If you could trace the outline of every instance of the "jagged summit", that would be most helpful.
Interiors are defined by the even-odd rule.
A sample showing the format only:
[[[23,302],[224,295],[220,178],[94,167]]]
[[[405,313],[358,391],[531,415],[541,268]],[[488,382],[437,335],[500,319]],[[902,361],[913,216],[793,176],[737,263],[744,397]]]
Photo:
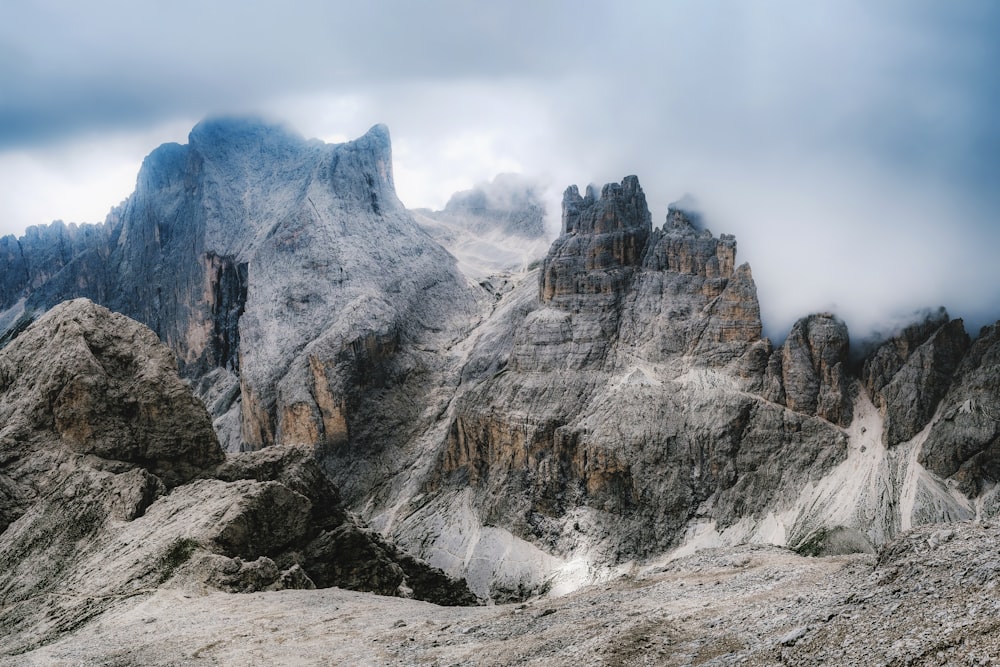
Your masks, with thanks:
[[[635,175],[625,177],[621,183],[609,183],[603,186],[597,198],[595,186],[589,185],[586,190],[586,195],[581,197],[577,186],[571,186],[564,192],[563,201],[562,228],[564,234],[576,233],[591,234],[611,233],[633,228],[643,229],[648,232],[651,228],[651,217],[646,202],[645,195]]]
[[[677,207],[672,205],[668,210],[663,229],[667,234],[709,238],[713,236],[710,230],[705,227],[700,213]],[[735,238],[730,235],[723,234],[720,238]]]
[[[777,348],[762,336],[757,290],[748,264],[737,265],[735,237],[711,234],[692,207],[673,205],[657,228],[635,175],[599,188],[565,190],[561,235],[550,245],[539,270],[484,278],[476,253],[509,243],[517,229],[500,216],[533,208],[532,198],[503,178],[491,184],[512,195],[505,200],[485,186],[453,197],[440,220],[419,212],[421,228],[394,196],[388,132],[380,125],[353,142],[329,146],[254,122],[207,121],[192,131],[190,144],[162,146],[148,159],[134,194],[98,232],[66,229],[0,245],[4,306],[0,322],[25,325],[22,316],[67,296],[86,295],[147,322],[177,355],[183,372],[206,403],[227,449],[291,446],[318,457],[352,508],[453,575],[468,574],[476,594],[501,600],[533,595],[552,573],[584,560],[599,567],[686,547],[757,541],[822,551],[876,548],[911,525],[997,511],[996,351],[1000,337],[990,330],[970,347],[961,322],[941,315],[872,350],[868,363],[850,364],[847,326],[829,313],[804,316]],[[489,243],[465,246],[462,269],[424,230],[455,248],[490,229]]]
[[[418,227],[396,196],[392,175],[390,135],[380,124],[358,139],[338,145],[306,140],[286,128],[254,118],[205,119],[191,131],[188,145],[164,144],[144,160],[135,191],[96,233],[53,228],[35,238],[5,239],[0,250],[0,322],[16,322],[24,314],[39,313],[65,299],[83,295],[149,325],[176,352],[184,374],[199,379],[227,448],[255,447],[287,441],[318,446],[341,440],[349,427],[339,400],[315,388],[335,381],[334,367],[359,361],[342,359],[341,347],[360,337],[381,340],[395,353],[406,339],[436,331],[456,313],[462,319],[474,310],[474,297],[451,257]],[[382,353],[359,343],[357,358]]]

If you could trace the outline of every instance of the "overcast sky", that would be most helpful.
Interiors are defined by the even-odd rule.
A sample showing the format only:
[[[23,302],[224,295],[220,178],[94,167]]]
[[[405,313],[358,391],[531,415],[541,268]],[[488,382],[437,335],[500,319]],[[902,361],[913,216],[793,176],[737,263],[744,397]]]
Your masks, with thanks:
[[[989,0],[898,0],[566,2],[382,1],[37,1],[0,4],[0,233],[21,234],[28,225],[60,220],[95,223],[131,192],[141,158],[163,141],[184,141],[192,125],[209,114],[254,112],[287,123],[303,134],[337,142],[356,137],[380,121],[391,127],[398,194],[407,206],[441,208],[451,193],[503,172],[520,172],[546,182],[556,203],[564,187],[639,175],[657,224],[663,223],[668,203],[692,194],[712,231],[737,234],[740,260],[750,261],[757,281],[767,333],[781,339],[798,316],[829,309],[846,319],[855,337],[926,307],[947,306],[952,315],[965,317],[971,333],[1000,317],[1000,122],[1000,3]]]

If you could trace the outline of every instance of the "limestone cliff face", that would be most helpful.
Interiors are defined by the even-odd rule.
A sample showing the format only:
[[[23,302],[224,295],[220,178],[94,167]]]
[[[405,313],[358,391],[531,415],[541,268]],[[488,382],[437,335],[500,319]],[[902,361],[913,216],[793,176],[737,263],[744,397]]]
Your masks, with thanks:
[[[506,526],[518,536],[559,554],[570,554],[585,544],[612,560],[663,550],[679,542],[685,526],[696,517],[713,517],[722,524],[765,510],[769,503],[835,466],[846,455],[846,440],[835,425],[815,417],[815,409],[790,411],[750,392],[762,384],[771,344],[761,338],[759,307],[749,266],[735,266],[735,239],[699,228],[693,216],[672,209],[663,228],[653,230],[638,179],[630,177],[582,196],[571,187],[564,198],[564,233],[553,245],[538,275],[537,301],[521,321],[512,321],[510,360],[499,373],[481,379],[457,401],[439,471],[428,489],[442,495],[464,487],[474,490],[473,505],[485,524]],[[476,348],[471,359],[490,354]]]
[[[415,391],[398,385],[440,365],[426,354],[410,354],[415,345],[429,350],[446,344],[473,318],[480,295],[469,288],[452,258],[417,226],[395,195],[388,130],[378,125],[357,141],[336,145],[306,140],[285,129],[251,119],[205,120],[192,130],[187,145],[167,144],[150,153],[139,172],[135,191],[102,226],[80,228],[58,224],[33,230],[20,240],[4,239],[0,256],[0,323],[7,327],[68,297],[87,296],[148,325],[176,353],[182,373],[196,383],[227,449],[255,449],[275,444],[305,445],[319,452],[343,450],[348,440],[370,443],[368,394]],[[398,446],[379,437],[377,448]]]
[[[38,415],[4,406],[1,446],[31,441],[40,431],[60,440],[59,457],[109,457],[116,462],[88,487],[119,516],[137,517],[168,488],[185,487],[170,512],[205,502],[233,520],[199,533],[215,552],[272,559],[249,569],[230,563],[208,578],[232,589],[303,581],[292,565],[309,572],[314,584],[348,580],[388,592],[417,576],[373,533],[334,523],[341,499],[375,526],[451,574],[468,575],[477,594],[503,601],[538,593],[547,574],[582,560],[600,566],[651,555],[673,547],[751,541],[774,542],[818,553],[845,548],[873,549],[912,525],[1000,513],[995,382],[996,330],[987,327],[971,346],[961,322],[942,314],[911,326],[852,363],[847,326],[831,313],[802,317],[777,349],[761,335],[760,309],[750,266],[736,263],[736,239],[707,231],[697,215],[674,207],[656,229],[637,178],[563,195],[562,233],[536,269],[485,276],[475,253],[504,244],[510,221],[481,190],[456,199],[445,230],[428,214],[418,224],[394,195],[388,132],[378,126],[356,141],[331,147],[255,121],[223,120],[200,123],[186,144],[159,147],[144,163],[135,193],[100,226],[55,225],[0,241],[0,347],[14,356],[28,344],[31,321],[65,296],[87,295],[147,323],[171,349],[181,372],[202,399],[225,448],[262,450],[238,464],[220,464],[202,416],[188,420],[191,401],[178,393],[169,415],[137,385],[119,383],[139,367],[105,332],[77,336],[78,320],[65,320],[49,336],[88,371],[72,380],[42,372],[33,378],[0,364],[0,389],[49,397]],[[14,458],[15,474],[0,476],[1,520],[14,526],[54,482],[39,482]],[[452,233],[465,224],[463,240],[482,233],[491,239],[456,260],[424,233]],[[349,547],[358,558],[335,565],[331,555]]]
[[[852,420],[852,401],[848,371],[849,338],[846,325],[831,314],[817,314],[801,319],[795,323],[783,346],[770,360],[765,381],[767,397],[796,411],[819,416],[841,426],[847,426]]]
[[[950,320],[946,312],[942,311],[922,322],[910,326],[878,348],[865,362],[862,377],[866,387],[885,418],[884,436],[887,445],[892,446],[912,438],[928,424],[948,389],[951,379],[970,344],[969,338],[961,320]]]
[[[651,228],[651,220],[644,194],[635,176],[628,176],[619,184],[607,184],[598,198],[592,186],[588,188],[585,196],[581,196],[575,185],[566,190],[563,200],[562,234],[554,243],[544,261],[539,289],[540,299],[543,303],[553,302],[557,305],[575,301],[582,295],[603,294],[610,299],[621,296],[632,275],[634,268],[640,263]]]
[[[920,450],[920,462],[936,474],[955,479],[966,494],[974,496],[989,490],[1000,478],[1000,360],[1000,322],[983,329],[961,360],[940,405],[940,417],[933,425]],[[941,326],[933,337],[947,340],[953,335],[944,331],[955,327],[949,323]],[[986,506],[994,513],[998,505],[994,495]],[[926,355],[933,358],[941,355]]]

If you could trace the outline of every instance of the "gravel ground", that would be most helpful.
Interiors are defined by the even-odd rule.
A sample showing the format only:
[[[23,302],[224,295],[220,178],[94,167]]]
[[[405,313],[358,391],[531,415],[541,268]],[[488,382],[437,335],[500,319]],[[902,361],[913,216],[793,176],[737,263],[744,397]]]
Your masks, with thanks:
[[[58,641],[25,654],[0,658],[0,665],[84,666],[89,665],[576,665],[990,665],[1000,649],[1000,600],[995,591],[1000,569],[1000,531],[981,523],[921,528],[888,545],[880,554],[806,558],[776,547],[742,547],[703,551],[682,559],[644,566],[617,580],[557,598],[538,598],[522,604],[458,608],[334,589],[237,595],[173,588],[122,601]]]

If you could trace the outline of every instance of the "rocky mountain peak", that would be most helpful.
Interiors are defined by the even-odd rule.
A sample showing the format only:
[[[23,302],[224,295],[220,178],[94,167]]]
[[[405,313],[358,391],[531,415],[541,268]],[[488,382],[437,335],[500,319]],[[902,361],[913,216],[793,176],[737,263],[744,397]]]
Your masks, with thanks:
[[[220,116],[207,118],[196,124],[189,133],[189,144],[200,151],[220,150],[229,152],[238,151],[259,151],[265,146],[298,145],[306,141],[300,135],[283,125],[269,122],[257,116]]]
[[[884,441],[888,446],[895,446],[915,436],[932,418],[970,344],[970,339],[965,330],[962,319],[951,320],[946,309],[942,308],[919,321],[910,325],[878,347],[864,362],[861,380],[885,419]]]
[[[625,177],[621,183],[608,183],[601,189],[600,198],[595,196],[595,189],[593,185],[588,186],[585,196],[581,197],[577,186],[571,186],[565,191],[563,199],[563,233],[604,234],[633,229],[639,229],[648,232],[651,228],[651,217],[643,191],[636,176],[632,175]]]
[[[798,320],[780,349],[771,357],[766,384],[772,388],[767,397],[798,412],[818,416],[841,426],[850,424],[853,417],[848,368],[849,336],[846,324],[831,313],[816,313]]]
[[[540,239],[545,237],[545,207],[538,185],[518,174],[497,174],[493,181],[477,184],[474,188],[453,194],[442,211],[423,214],[443,223],[455,223],[482,236],[499,231],[507,235],[530,239]]]
[[[668,211],[663,230],[667,235],[706,238],[712,238],[712,232],[703,226],[701,214],[688,210],[671,206]],[[732,239],[732,235],[722,235],[722,238]]]
[[[544,262],[540,283],[540,294],[543,302],[560,295],[598,293],[612,295],[621,293],[633,269],[641,262],[651,230],[651,217],[644,194],[636,176],[626,176],[620,184],[610,183],[603,187],[599,198],[595,198],[593,186],[588,187],[586,196],[581,197],[576,185],[565,190],[563,202],[563,234],[554,242]]]

